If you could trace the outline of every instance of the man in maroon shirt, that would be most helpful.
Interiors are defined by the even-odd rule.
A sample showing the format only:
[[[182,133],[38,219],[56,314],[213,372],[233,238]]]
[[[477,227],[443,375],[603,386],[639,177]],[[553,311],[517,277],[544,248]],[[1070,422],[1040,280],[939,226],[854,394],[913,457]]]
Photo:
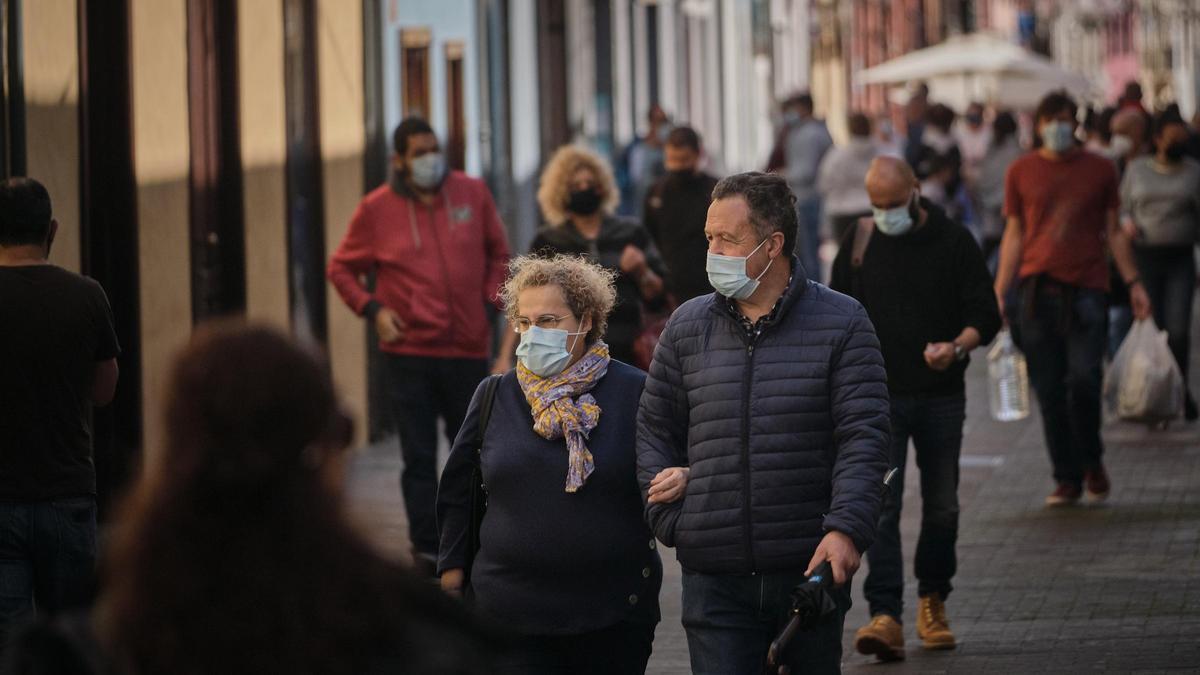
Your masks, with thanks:
[[[437,484],[437,419],[443,418],[448,439],[454,439],[478,382],[487,374],[491,336],[486,304],[498,305],[497,292],[505,274],[510,249],[493,200],[485,184],[458,171],[447,171],[437,138],[428,123],[412,117],[399,124],[394,135],[394,169],[391,181],[368,194],[355,211],[344,239],[328,265],[328,276],[349,308],[374,321],[392,382],[394,410],[404,464],[401,480],[416,568],[432,575],[438,547],[435,507]],[[362,277],[373,270],[377,275],[374,292],[366,290]]]
[[[1053,93],[1044,98],[1037,108],[1035,150],[1016,160],[1008,170],[1005,188],[1006,227],[994,289],[1003,310],[1011,289],[1015,300],[1007,313],[1027,357],[1030,376],[1042,413],[1046,441],[1052,461],[1057,488],[1045,501],[1052,506],[1076,503],[1085,489],[1090,500],[1103,500],[1111,489],[1102,461],[1100,390],[1107,331],[1108,252],[1127,285],[1135,318],[1150,316],[1150,301],[1139,279],[1130,242],[1117,223],[1118,183],[1113,162],[1079,148],[1075,135],[1077,106],[1066,94]]]

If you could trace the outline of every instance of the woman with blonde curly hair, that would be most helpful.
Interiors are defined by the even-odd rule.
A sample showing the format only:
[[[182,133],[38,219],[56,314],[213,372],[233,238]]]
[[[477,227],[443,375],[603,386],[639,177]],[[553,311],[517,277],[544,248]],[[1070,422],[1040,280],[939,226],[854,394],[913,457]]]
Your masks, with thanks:
[[[520,338],[517,368],[478,386],[442,476],[438,499],[441,542],[439,569],[443,589],[457,596],[467,585],[477,612],[515,634],[512,650],[501,656],[496,673],[644,673],[659,615],[658,599],[662,570],[653,535],[646,524],[636,477],[634,427],[645,373],[612,358],[602,335],[617,297],[614,273],[581,257],[557,255],[550,257],[526,256],[514,260],[501,294],[509,321]],[[686,485],[686,472],[676,468],[677,474],[662,481],[661,500],[679,500]],[[486,511],[480,522],[473,517],[471,495],[480,481],[486,488]],[[481,410],[489,410],[481,432]]]
[[[537,197],[546,224],[538,233],[530,248],[530,253],[543,256],[558,254],[583,255],[616,274],[617,300],[604,335],[613,358],[629,363],[634,363],[633,344],[642,326],[642,306],[659,307],[663,302],[665,268],[648,232],[636,222],[614,217],[620,197],[610,166],[595,153],[579,145],[568,145],[560,148],[549,161],[541,176]],[[501,354],[512,355],[512,337],[504,342]],[[494,372],[502,372],[511,362],[500,359]]]

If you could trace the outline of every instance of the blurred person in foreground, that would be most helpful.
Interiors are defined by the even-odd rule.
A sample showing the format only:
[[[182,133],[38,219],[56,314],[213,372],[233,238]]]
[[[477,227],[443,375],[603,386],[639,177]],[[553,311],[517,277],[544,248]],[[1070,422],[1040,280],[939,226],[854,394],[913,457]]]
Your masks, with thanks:
[[[1187,383],[1190,361],[1190,333],[1196,281],[1195,247],[1200,238],[1200,164],[1185,155],[1189,131],[1180,116],[1162,113],[1155,123],[1153,138],[1157,153],[1136,159],[1127,166],[1121,185],[1121,203],[1126,225],[1131,229],[1139,273],[1154,309],[1154,318],[1160,328],[1167,331],[1169,345]],[[1185,386],[1185,420],[1194,422],[1198,415],[1197,406],[1190,390]]]
[[[0,395],[0,653],[7,633],[17,624],[38,614],[52,614],[89,604],[93,593],[96,550],[96,476],[92,443],[92,408],[111,402],[117,385],[119,348],[107,297],[97,282],[49,263],[49,256],[58,228],[47,189],[34,179],[19,177],[0,181]]]
[[[1016,291],[1007,315],[1013,324],[1028,362],[1029,375],[1041,409],[1046,443],[1052,462],[1056,488],[1046,499],[1047,506],[1075,505],[1085,493],[1091,502],[1106,499],[1111,485],[1102,460],[1100,381],[1107,334],[1107,292],[1110,281],[1108,253],[1129,287],[1133,313],[1138,319],[1151,316],[1150,300],[1139,276],[1130,241],[1118,223],[1119,194],[1117,173],[1112,162],[1080,148],[1075,137],[1077,105],[1067,94],[1056,92],[1045,96],[1037,107],[1035,149],[1011,164],[1006,180],[1004,209],[1007,220],[994,287],[1001,309],[1006,308],[1010,290]]]
[[[433,577],[438,543],[434,511],[437,483],[438,418],[442,418],[450,441],[461,422],[475,385],[487,374],[492,331],[487,306],[493,305],[509,254],[505,231],[488,188],[481,180],[447,169],[439,141],[429,124],[418,118],[405,119],[393,135],[393,173],[388,183],[368,193],[354,212],[344,238],[329,262],[327,275],[348,307],[374,325],[384,357],[404,467],[400,478],[415,569]],[[369,273],[376,273],[374,290],[369,292],[364,281]]]
[[[468,572],[473,609],[517,635],[512,649],[499,656],[495,672],[517,675],[543,673],[644,673],[659,616],[662,568],[651,531],[643,520],[634,449],[635,420],[646,374],[610,356],[602,336],[617,297],[614,272],[581,258],[561,255],[548,258],[528,256],[515,259],[501,294],[509,322],[520,337],[517,368],[499,377],[485,430],[478,429],[487,388],[479,386],[452,449],[439,489],[440,561],[441,586],[451,594],[462,595]],[[473,476],[474,465],[480,465],[488,503],[478,534],[479,548],[468,571]],[[680,498],[686,485],[687,469],[665,470],[656,487],[669,502]],[[482,451],[473,444],[478,435],[483,438]]]
[[[855,634],[856,651],[887,661],[904,658],[903,614],[904,562],[899,529],[909,442],[911,437],[920,473],[922,516],[914,567],[919,584],[916,629],[925,649],[951,649],[957,644],[945,611],[957,567],[956,544],[959,518],[958,483],[966,405],[964,377],[972,350],[991,341],[1002,325],[988,271],[978,246],[968,230],[948,219],[940,208],[920,196],[918,183],[910,167],[900,158],[880,157],[873,162],[864,180],[874,214],[846,236],[834,263],[831,287],[858,300],[865,308],[878,335],[887,370],[891,416],[891,466],[900,469],[886,496],[875,542],[867,552],[869,571],[864,587],[872,620]]]
[[[530,254],[552,257],[556,254],[582,255],[617,274],[616,285],[618,300],[608,320],[604,337],[613,357],[626,363],[635,363],[634,344],[642,328],[644,309],[661,307],[665,301],[665,267],[649,233],[636,221],[615,216],[620,196],[609,164],[592,151],[579,145],[565,145],[555,152],[542,172],[537,197],[545,221],[530,246]],[[517,334],[507,331],[502,340],[501,354],[503,366],[494,370],[497,374],[511,369]]]
[[[379,553],[356,531],[344,511],[345,461],[353,427],[337,403],[326,365],[274,329],[228,322],[202,326],[174,360],[165,408],[167,438],[124,506],[116,533],[104,561],[103,590],[91,614],[32,631],[16,644],[12,663],[17,673],[37,673],[39,664],[61,662],[64,652],[74,652],[97,673],[403,673],[485,673],[491,641],[454,602]]]
[[[707,246],[703,231],[706,214],[717,178],[701,170],[702,144],[700,136],[694,129],[685,126],[673,129],[667,139],[665,151],[666,176],[653,185],[646,199],[643,221],[666,265],[666,286],[674,302],[681,303],[712,291],[704,269]]]
[[[862,182],[872,161],[880,152],[872,140],[870,120],[860,112],[849,116],[848,125],[851,136],[847,144],[833,147],[821,162],[818,179],[818,188],[824,201],[824,208],[832,225],[835,241],[840,243],[848,230],[861,218],[871,214],[871,203]]]
[[[674,547],[683,570],[682,622],[687,635],[692,671],[699,675],[762,672],[769,645],[789,619],[790,591],[825,561],[831,564],[837,610],[812,630],[799,632],[781,658],[796,673],[840,670],[842,628],[849,603],[848,584],[876,533],[888,453],[888,403],[883,359],[871,323],[859,303],[808,278],[794,253],[795,219],[794,197],[782,176],[751,172],[726,177],[715,188],[704,231],[709,241],[707,271],[716,292],[685,303],[670,318],[655,351],[637,418],[637,467],[650,524],[661,543]],[[658,488],[664,470],[689,467],[687,490],[680,501],[661,499]]]

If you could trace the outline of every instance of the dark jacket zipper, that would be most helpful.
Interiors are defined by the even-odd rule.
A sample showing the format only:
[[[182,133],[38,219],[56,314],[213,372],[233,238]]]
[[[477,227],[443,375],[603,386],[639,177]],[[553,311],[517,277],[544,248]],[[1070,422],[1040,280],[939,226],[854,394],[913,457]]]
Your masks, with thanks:
[[[744,511],[745,547],[751,573],[757,573],[753,544],[752,523],[751,484],[750,429],[750,399],[752,384],[755,346],[759,336],[752,336],[747,345],[747,364],[743,378],[742,407],[742,456]]]

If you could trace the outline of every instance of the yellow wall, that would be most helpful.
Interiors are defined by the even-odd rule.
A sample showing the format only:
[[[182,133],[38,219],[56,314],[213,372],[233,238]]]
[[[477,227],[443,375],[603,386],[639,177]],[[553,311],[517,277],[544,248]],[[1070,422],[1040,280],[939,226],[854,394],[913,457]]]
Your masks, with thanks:
[[[192,329],[189,247],[189,146],[187,97],[186,0],[131,0],[132,52],[132,114],[137,192],[143,381],[145,457],[151,461],[162,441],[161,407],[171,357],[186,341]]]
[[[327,253],[332,254],[343,236],[350,217],[363,194],[362,152],[365,136],[363,117],[362,23],[361,3],[349,3],[336,0],[318,0],[318,45],[321,153],[323,161],[323,171]],[[361,442],[366,419],[367,406],[365,328],[363,320],[347,308],[331,285],[327,285],[329,329],[329,349],[335,383],[356,420]]]
[[[28,175],[43,183],[51,195],[55,217],[60,225],[52,251],[52,262],[73,271],[80,270],[79,178],[80,174],[79,116],[79,67],[77,39],[76,0],[38,0],[24,3],[23,48],[26,104]]]
[[[134,163],[137,186],[138,258],[140,285],[144,437],[148,460],[163,441],[162,404],[171,359],[192,333],[189,245],[189,144],[187,74],[187,0],[130,0]],[[289,326],[286,227],[286,136],[282,0],[238,0],[240,128],[245,194],[247,316],[283,327]],[[53,261],[74,270],[80,267],[79,208],[79,105],[76,0],[39,0],[25,3],[25,54],[29,171],[50,189],[60,225]],[[318,0],[319,91],[327,252],[333,253],[363,192],[362,151],[364,142],[361,3]],[[329,349],[334,378],[361,431],[366,429],[366,363],[364,322],[345,307],[330,285],[328,289]]]
[[[243,169],[247,299],[247,317],[285,328],[289,325],[287,273],[286,214],[286,132],[284,74],[283,10],[281,0],[240,0],[238,7],[239,53],[240,140]]]

